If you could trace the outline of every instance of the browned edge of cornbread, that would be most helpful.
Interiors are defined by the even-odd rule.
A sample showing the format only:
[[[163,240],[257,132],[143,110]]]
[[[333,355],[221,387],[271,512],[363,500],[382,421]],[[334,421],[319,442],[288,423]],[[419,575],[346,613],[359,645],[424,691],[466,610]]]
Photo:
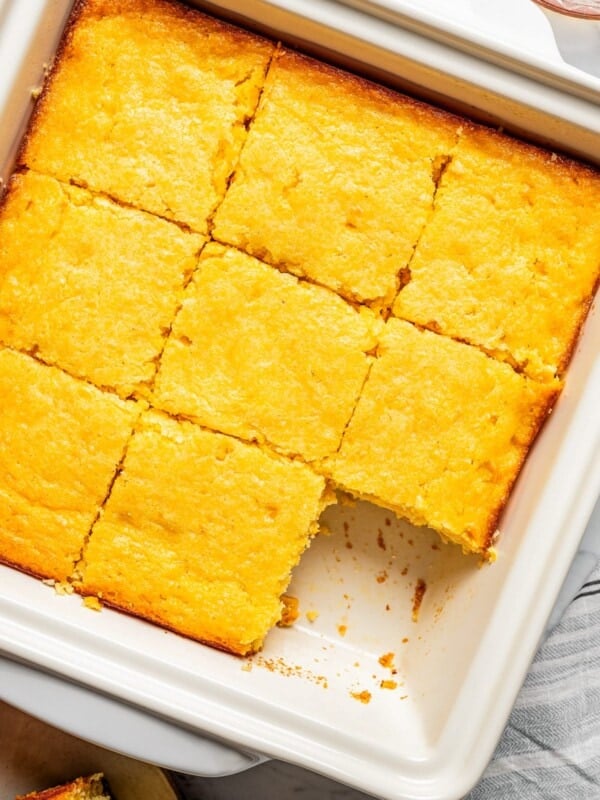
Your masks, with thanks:
[[[454,120],[460,126],[465,124],[466,119],[453,112],[431,104],[380,83],[375,82],[357,73],[352,72],[325,61],[306,55],[297,49],[284,46],[275,55],[274,63],[284,55],[301,73],[307,64],[314,72],[319,74],[329,82],[344,86],[360,93],[368,98],[372,103],[382,106],[385,110],[389,109],[389,103],[397,103],[400,99],[405,107],[407,106],[416,113],[422,115],[424,121],[431,123],[437,119],[444,120]]]
[[[507,486],[504,494],[498,501],[495,507],[490,509],[484,542],[482,548],[468,549],[436,528],[431,528],[445,541],[455,546],[462,546],[463,553],[479,555],[485,560],[491,563],[497,559],[493,547],[500,532],[498,525],[514,487],[536,440],[547,421],[562,391],[563,385],[559,383],[549,395],[547,402],[539,407],[538,412],[534,419],[534,423],[529,440],[522,448],[519,461]],[[352,490],[340,484],[334,484],[338,490],[357,500],[374,503],[381,508],[387,508],[400,518],[412,523],[404,510],[391,505],[385,506],[377,496],[367,493],[363,494]]]
[[[253,655],[261,650],[262,644],[243,650],[226,639],[205,639],[194,636],[188,632],[184,633],[179,629],[161,620],[157,620],[147,615],[142,614],[133,609],[126,608],[95,594],[86,592],[75,584],[71,584],[75,592],[83,598],[90,598],[99,600],[102,606],[129,617],[133,617],[153,626],[175,634],[186,639],[193,641],[231,655],[242,657]]]
[[[577,184],[577,176],[600,179],[600,167],[564,153],[560,153],[498,129],[465,118],[461,121],[463,129],[458,140],[465,134],[486,139],[494,139],[511,153],[517,153],[538,163],[558,171],[565,177],[571,177]],[[581,303],[579,315],[575,322],[571,338],[566,347],[557,369],[556,378],[563,379],[570,363],[582,332],[583,327],[600,286],[600,256],[597,276],[590,293]],[[524,369],[505,358],[499,358],[492,352],[488,352],[483,346],[475,344],[460,336],[451,336],[455,340],[479,349],[493,359],[507,363],[519,374],[526,374]],[[410,283],[410,262],[405,271],[407,277],[398,290],[393,305],[404,287]],[[447,335],[436,329],[408,320],[417,327],[430,330],[441,335]],[[436,192],[443,184],[445,170],[442,170]]]
[[[491,509],[485,542],[481,554],[485,559],[491,561],[495,560],[495,554],[492,549],[499,532],[498,524],[515,485],[532,448],[548,419],[561,393],[563,387],[560,383],[549,396],[547,402],[538,409],[538,413],[534,421],[534,425],[528,442],[523,446],[520,459],[511,479],[508,483],[503,497],[499,499],[496,507]]]
[[[130,6],[130,0],[75,0],[54,56],[44,75],[41,91],[35,100],[34,105],[27,127],[16,154],[14,172],[28,167],[25,158],[30,139],[37,133],[39,117],[43,114],[51,92],[55,77],[62,65],[80,19],[86,12],[91,2],[102,4],[113,12],[120,7]],[[149,7],[161,6],[170,9],[174,15],[191,24],[200,19],[210,22],[214,27],[218,27],[232,37],[244,40],[250,36],[270,40],[267,36],[253,32],[189,5],[183,0],[137,0],[137,6],[144,4]],[[125,206],[130,205],[108,194],[115,203]],[[89,188],[85,183],[72,180],[70,182],[83,188]],[[180,221],[168,220],[185,228],[189,227]]]
[[[70,793],[91,787],[95,784],[101,788],[106,797],[112,797],[109,785],[105,777],[101,772],[86,776],[74,779],[68,783],[24,795],[18,795],[14,800],[55,800],[59,800],[66,797],[66,793]]]

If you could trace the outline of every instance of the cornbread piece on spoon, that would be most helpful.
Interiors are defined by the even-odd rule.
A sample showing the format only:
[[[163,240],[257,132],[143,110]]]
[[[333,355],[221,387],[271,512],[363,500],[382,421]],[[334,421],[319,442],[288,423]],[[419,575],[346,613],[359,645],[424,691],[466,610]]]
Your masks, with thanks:
[[[35,351],[39,357],[99,386],[115,388],[123,397],[143,388],[155,375],[155,360],[164,347],[164,336],[174,315],[186,277],[194,268],[204,238],[184,232],[177,226],[146,213],[126,208],[73,186],[33,172],[14,175],[0,213],[0,341],[21,350]]]
[[[329,290],[298,281],[294,276],[283,274],[236,250],[209,243],[204,250],[165,349],[157,379],[154,402],[173,413],[182,414],[207,427],[246,439],[269,443],[277,449],[312,461],[335,453],[359,395],[372,357],[368,353],[376,347],[376,332],[382,324],[368,309],[356,310]]]
[[[290,573],[318,527],[318,518],[326,501],[324,479],[299,462],[281,458],[227,436],[209,432],[187,421],[181,422],[150,411],[141,420],[130,443],[120,476],[94,529],[78,570],[82,580],[77,589],[85,594],[99,595],[107,603],[209,644],[241,655],[257,650],[282,613],[281,596],[290,581]]]
[[[55,368],[40,364],[28,356],[0,348],[0,560],[41,577],[63,581],[68,577],[112,481],[138,411],[135,403],[122,401],[112,394],[104,393],[81,381],[72,378]]]
[[[202,14],[182,4],[160,0],[83,0],[74,16],[46,88],[40,99],[20,162],[39,171],[101,191],[134,206],[188,225],[199,232],[207,233],[207,219],[224,194],[227,182],[246,136],[245,125],[254,112],[274,44]]]
[[[339,452],[330,462],[332,478],[348,491],[397,512],[413,523],[430,527],[468,552],[486,553],[492,542],[499,516],[534,437],[553,404],[558,391],[557,383],[537,383],[518,374],[507,364],[493,360],[479,350],[428,331],[420,331],[409,323],[391,318],[382,339],[379,358],[375,362]]]
[[[461,122],[455,117],[300,55],[285,52],[276,56],[270,69],[260,105],[225,200],[215,216],[214,237],[224,243],[233,244],[263,260],[327,286],[349,298],[368,302],[376,307],[390,305],[396,293],[399,273],[405,268],[431,210],[439,170],[455,144]]]
[[[436,197],[435,211],[417,247],[410,268],[410,279],[402,288],[393,309],[395,315],[481,347],[498,358],[509,361],[531,377],[546,381],[564,372],[600,276],[600,172],[482,128],[467,127],[445,172]]]

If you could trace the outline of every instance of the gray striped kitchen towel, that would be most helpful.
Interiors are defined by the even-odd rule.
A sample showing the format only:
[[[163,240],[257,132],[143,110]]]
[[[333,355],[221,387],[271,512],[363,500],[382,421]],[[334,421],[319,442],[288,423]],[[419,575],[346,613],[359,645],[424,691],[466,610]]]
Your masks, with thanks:
[[[548,628],[547,637],[541,646],[528,674],[495,754],[482,779],[465,800],[600,800],[600,562],[600,504],[595,511]]]

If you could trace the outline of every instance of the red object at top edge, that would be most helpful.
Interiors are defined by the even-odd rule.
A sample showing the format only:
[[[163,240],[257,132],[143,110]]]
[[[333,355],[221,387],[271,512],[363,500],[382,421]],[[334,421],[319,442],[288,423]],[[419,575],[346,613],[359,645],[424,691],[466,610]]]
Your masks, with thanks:
[[[549,9],[566,15],[583,19],[600,19],[600,0],[534,0],[536,3]]]

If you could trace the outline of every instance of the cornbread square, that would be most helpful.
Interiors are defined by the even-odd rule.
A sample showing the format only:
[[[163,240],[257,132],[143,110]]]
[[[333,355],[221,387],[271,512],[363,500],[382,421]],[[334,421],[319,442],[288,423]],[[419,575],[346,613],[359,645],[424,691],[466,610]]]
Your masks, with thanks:
[[[337,457],[331,461],[333,479],[344,489],[392,510],[415,524],[434,528],[444,537],[461,545],[465,551],[485,552],[491,544],[498,518],[528,449],[559,392],[556,384],[534,382],[516,373],[509,365],[493,360],[479,350],[428,331],[420,331],[407,322],[391,319],[381,340],[380,358],[375,362]]]
[[[187,421],[178,421],[151,411],[142,418],[131,441],[121,473],[100,518],[94,528],[83,558],[81,592],[100,595],[105,602],[191,637],[241,655],[258,649],[268,631],[283,613],[280,597],[290,580],[290,573],[317,529],[317,520],[324,504],[324,480],[300,462],[283,459],[232,438],[204,430]]]
[[[215,215],[213,237],[224,243],[233,244],[263,260],[327,286],[349,298],[381,306],[391,303],[398,289],[400,272],[405,268],[432,208],[435,187],[444,162],[455,144],[460,121],[447,114],[300,55],[285,52],[273,60],[260,105],[225,200]]]
[[[269,444],[286,453],[301,455],[307,461],[335,453],[359,395],[371,360],[368,354],[377,344],[375,332],[382,323],[369,311],[357,311],[328,289],[300,282],[294,277],[276,270],[239,251],[209,243],[204,250],[165,349],[155,386],[154,404],[190,418],[214,430]]]
[[[25,795],[18,796],[15,800],[112,800],[112,796],[109,791],[102,774],[99,773],[94,775],[78,778],[65,784],[37,792],[32,792]]]
[[[537,380],[549,380],[564,372],[600,276],[600,214],[592,212],[600,206],[600,173],[480,127],[467,130],[446,170],[437,195],[434,214],[419,243],[410,266],[410,279],[399,293],[393,314],[440,332],[480,346],[498,358],[508,361]]]
[[[181,4],[159,0],[83,0],[73,19],[46,90],[40,99],[21,159],[24,165],[108,194],[131,205],[186,224],[200,233],[207,233],[207,219],[222,196],[246,135],[245,126],[254,112],[274,44],[211,18]]]
[[[31,172],[13,176],[5,203],[0,212],[0,341],[21,350],[36,352],[40,358],[100,386],[114,388],[125,397],[153,380],[156,360],[164,345],[164,337],[175,314],[185,279],[194,269],[203,240],[199,235],[186,233],[174,225],[142,212],[122,207],[89,192]]]
[[[28,356],[5,349],[0,349],[0,560],[38,576],[64,581],[70,573],[107,492],[134,424],[137,406],[68,376],[58,369],[40,364]]]

